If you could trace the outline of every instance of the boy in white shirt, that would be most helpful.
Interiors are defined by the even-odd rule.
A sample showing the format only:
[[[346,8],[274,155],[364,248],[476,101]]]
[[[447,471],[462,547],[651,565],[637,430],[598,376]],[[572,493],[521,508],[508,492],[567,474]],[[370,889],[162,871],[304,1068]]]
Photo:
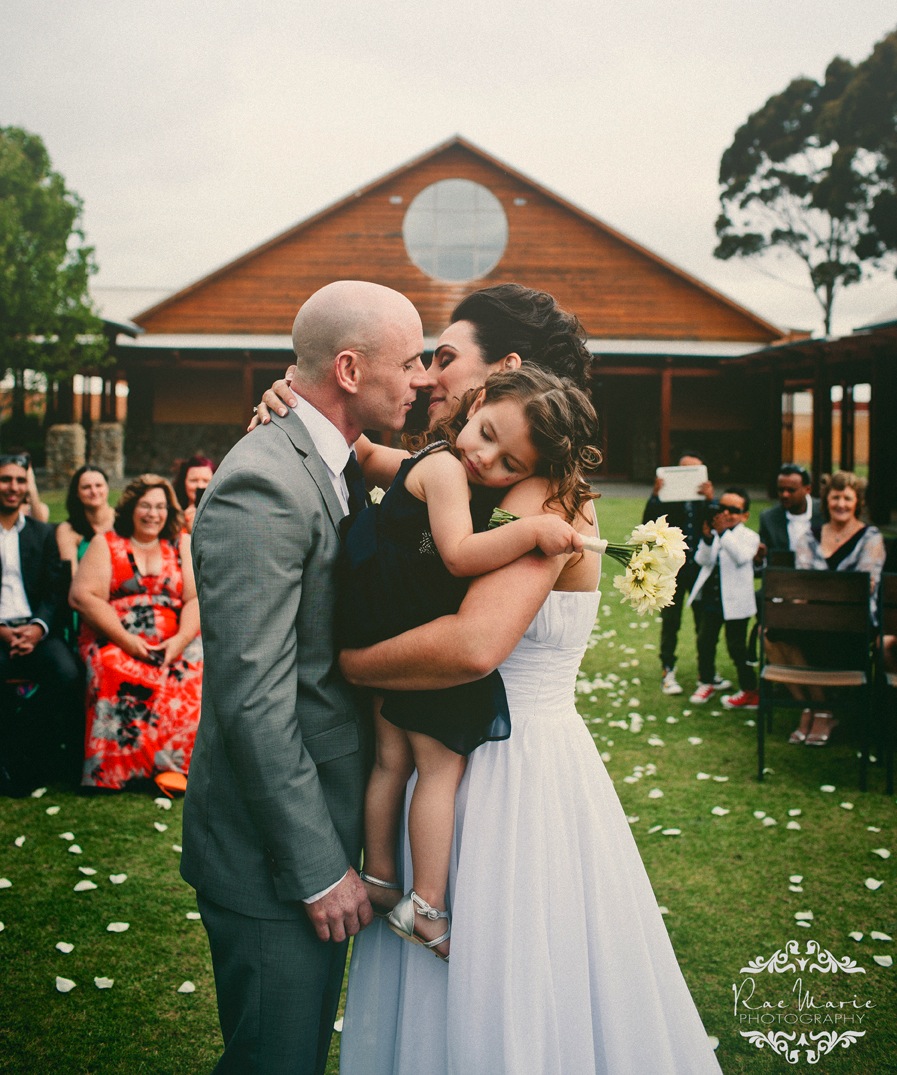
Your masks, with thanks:
[[[702,609],[697,641],[699,681],[690,699],[692,704],[705,704],[714,694],[715,658],[720,629],[724,626],[728,653],[737,670],[739,691],[722,697],[723,708],[756,710],[758,703],[756,671],[748,662],[747,633],[749,620],[756,614],[753,562],[760,543],[759,535],[744,525],[749,514],[750,498],[742,487],[729,487],[721,494],[718,506],[709,507],[707,520],[703,523],[703,536],[696,550],[695,561],[700,567],[700,572],[690,595],[688,605],[700,600]]]

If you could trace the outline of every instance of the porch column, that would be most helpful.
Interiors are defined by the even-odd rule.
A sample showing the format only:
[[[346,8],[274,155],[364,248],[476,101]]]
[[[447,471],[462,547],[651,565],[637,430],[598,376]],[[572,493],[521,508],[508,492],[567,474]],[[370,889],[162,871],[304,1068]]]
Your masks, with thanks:
[[[854,388],[853,384],[842,384],[842,398],[840,408],[841,419],[840,438],[840,469],[853,471],[855,463],[855,411]]]
[[[813,494],[818,495],[821,475],[832,472],[832,419],[831,392],[824,361],[821,357],[816,360],[813,388],[813,456],[812,460]]]
[[[664,466],[672,465],[670,433],[671,425],[672,377],[671,359],[667,358],[661,373],[659,431],[659,452],[660,464]]]
[[[869,486],[867,500],[868,513],[872,522],[878,525],[890,523],[892,510],[897,502],[897,438],[894,434],[894,417],[897,412],[897,368],[893,360],[893,355],[881,350],[876,353],[873,360],[872,379],[872,390],[870,404],[870,431]]]

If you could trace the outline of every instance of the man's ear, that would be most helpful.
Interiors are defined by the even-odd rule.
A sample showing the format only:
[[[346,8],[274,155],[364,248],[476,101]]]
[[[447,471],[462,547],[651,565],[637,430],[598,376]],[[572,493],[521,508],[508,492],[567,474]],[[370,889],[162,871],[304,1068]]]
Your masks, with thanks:
[[[474,415],[482,406],[485,400],[485,390],[481,389],[468,410],[467,415],[468,419]]]
[[[511,352],[498,361],[495,365],[495,369],[499,370],[503,372],[520,368],[522,364],[522,360],[519,354],[515,352]]]
[[[338,353],[334,359],[334,370],[337,383],[341,389],[351,394],[356,394],[362,378],[360,356],[359,352],[345,350]]]

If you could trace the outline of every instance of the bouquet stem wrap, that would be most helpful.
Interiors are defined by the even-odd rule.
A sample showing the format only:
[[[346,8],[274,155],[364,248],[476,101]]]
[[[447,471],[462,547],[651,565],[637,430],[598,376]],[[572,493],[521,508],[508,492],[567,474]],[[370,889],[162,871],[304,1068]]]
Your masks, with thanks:
[[[621,592],[621,601],[628,602],[639,615],[666,607],[672,604],[676,589],[676,575],[685,562],[687,545],[681,529],[667,524],[667,516],[663,516],[635,527],[624,544],[614,544],[600,538],[583,537],[584,550],[608,556],[625,568],[623,575],[614,578],[614,587]],[[519,517],[496,508],[488,526],[492,528],[514,521]]]

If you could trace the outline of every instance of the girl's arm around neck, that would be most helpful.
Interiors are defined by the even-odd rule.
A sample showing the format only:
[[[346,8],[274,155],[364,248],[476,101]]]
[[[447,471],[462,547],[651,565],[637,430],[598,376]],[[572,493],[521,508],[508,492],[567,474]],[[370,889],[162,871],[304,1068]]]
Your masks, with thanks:
[[[464,465],[447,450],[426,456],[411,471],[406,487],[427,504],[431,533],[442,560],[449,572],[456,577],[478,576],[500,568],[537,548],[548,555],[558,555],[581,550],[581,539],[575,530],[557,514],[535,514],[486,532],[474,533],[471,521],[468,484]]]

